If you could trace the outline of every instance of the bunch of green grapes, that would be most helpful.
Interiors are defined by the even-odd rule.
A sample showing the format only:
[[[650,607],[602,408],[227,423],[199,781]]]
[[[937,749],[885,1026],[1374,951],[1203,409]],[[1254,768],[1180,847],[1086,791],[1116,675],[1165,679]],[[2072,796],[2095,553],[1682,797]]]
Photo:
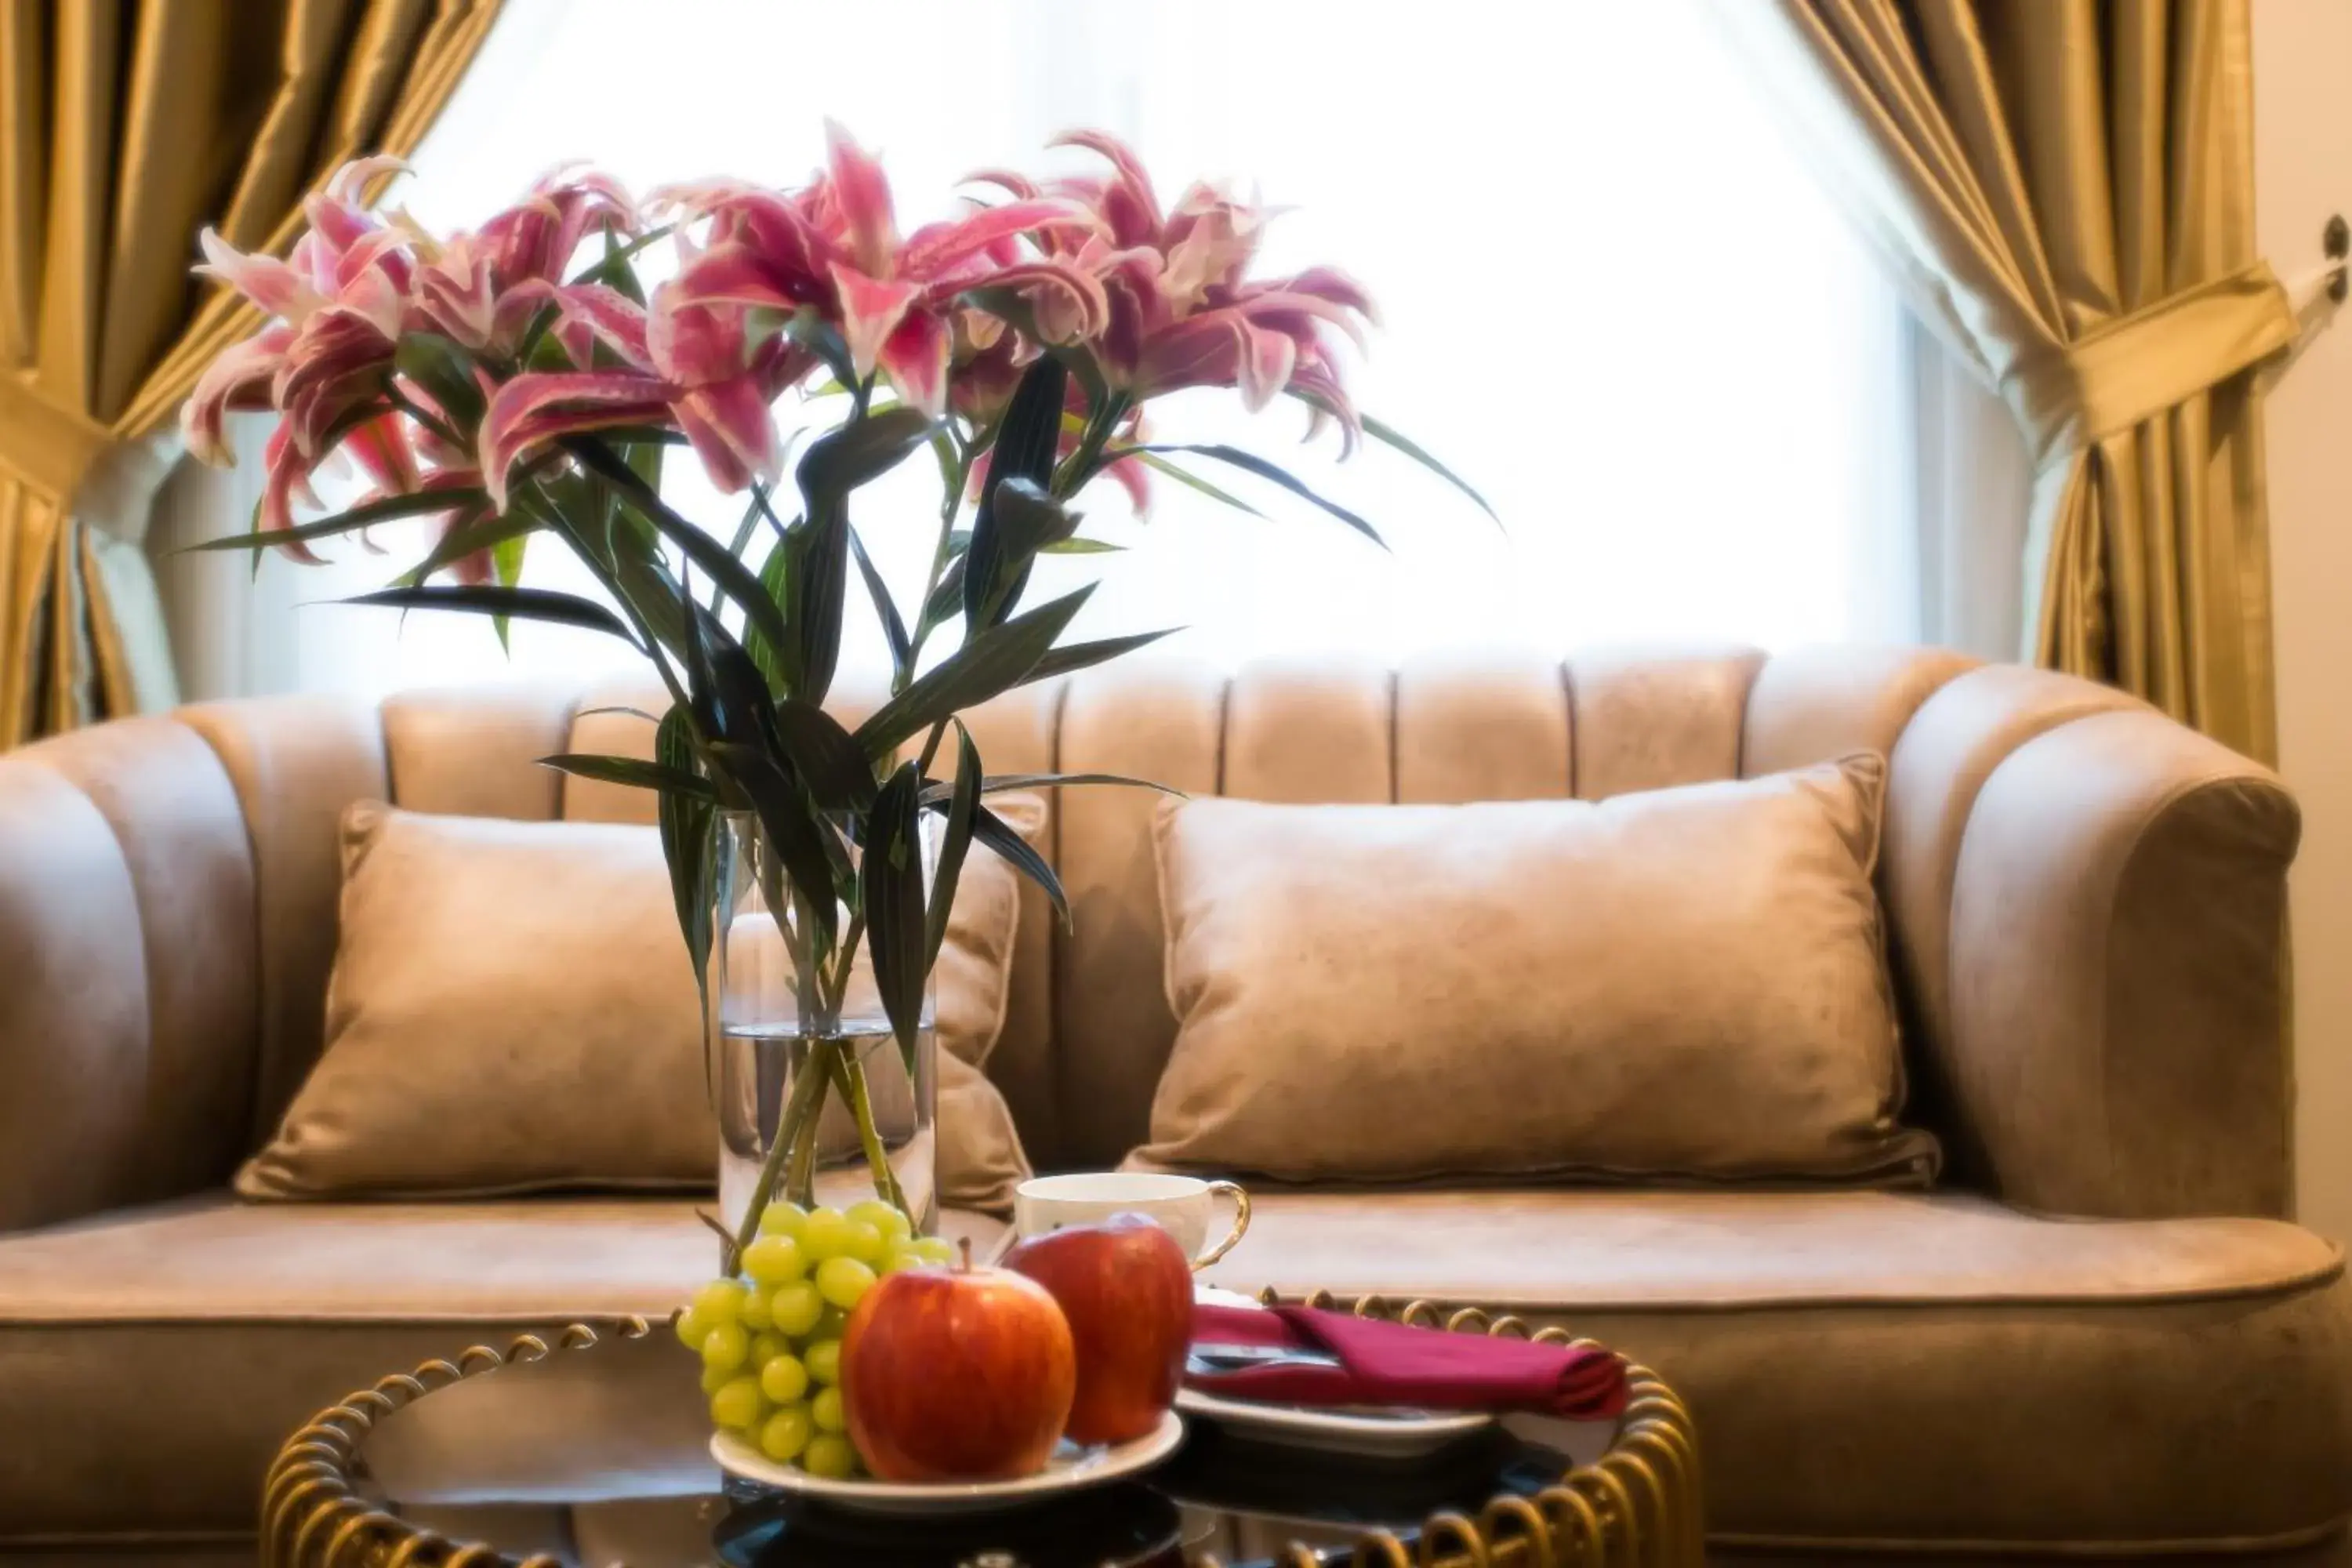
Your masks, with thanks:
[[[757,1237],[740,1258],[740,1277],[716,1280],[701,1288],[675,1324],[680,1340],[703,1360],[702,1385],[716,1426],[740,1433],[771,1458],[825,1478],[845,1479],[863,1468],[849,1438],[840,1374],[841,1339],[848,1316],[880,1275],[952,1261],[954,1249],[942,1238],[913,1237],[908,1216],[887,1203],[868,1199],[844,1211],[777,1201],[762,1210]]]

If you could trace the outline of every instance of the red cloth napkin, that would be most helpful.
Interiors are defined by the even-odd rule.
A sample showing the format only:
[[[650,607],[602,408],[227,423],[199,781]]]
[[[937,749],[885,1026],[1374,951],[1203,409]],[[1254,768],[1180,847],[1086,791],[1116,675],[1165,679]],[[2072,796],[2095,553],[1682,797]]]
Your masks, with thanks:
[[[1303,1307],[1249,1308],[1195,1303],[1192,1333],[1195,1345],[1273,1345],[1330,1353],[1340,1365],[1265,1365],[1186,1378],[1186,1385],[1221,1396],[1309,1406],[1391,1405],[1454,1410],[1527,1411],[1572,1420],[1605,1419],[1622,1414],[1627,1399],[1623,1360],[1609,1351],[1415,1327]]]

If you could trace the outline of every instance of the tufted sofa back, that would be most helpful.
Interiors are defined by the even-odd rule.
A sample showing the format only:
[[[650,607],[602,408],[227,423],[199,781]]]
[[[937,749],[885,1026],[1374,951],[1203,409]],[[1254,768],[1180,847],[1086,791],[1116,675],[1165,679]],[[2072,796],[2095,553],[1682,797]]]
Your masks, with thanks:
[[[1258,663],[1235,673],[1135,660],[1013,694],[968,716],[993,771],[1119,772],[1187,790],[1296,803],[1585,797],[1768,773],[1868,748],[1891,759],[1878,877],[1913,1077],[1913,1117],[1946,1136],[1953,1176],[2036,1206],[2086,1214],[2275,1213],[2286,1202],[2286,1095],[2280,931],[2299,817],[2275,776],[2116,691],[2067,677],[1916,648],[1419,658],[1393,670],[1339,660]],[[595,689],[496,684],[361,704],[305,697],[205,704],[63,736],[0,758],[0,1230],[217,1184],[271,1129],[316,1057],[337,931],[339,816],[353,799],[383,797],[414,810],[534,819],[650,821],[651,797],[535,766],[554,751],[646,753],[652,727],[614,706],[661,707],[651,681]],[[990,1064],[1041,1167],[1102,1166],[1140,1142],[1175,1028],[1165,997],[1149,791],[1089,786],[1058,792],[1043,840],[1072,899],[1075,929],[1057,931],[1042,897],[1027,897],[1006,1029]],[[835,704],[851,722],[871,703]]]
[[[1288,802],[1444,802],[1611,795],[1773,771],[1864,747],[1888,752],[1918,703],[1967,661],[1930,650],[1868,655],[1847,649],[1769,658],[1749,648],[1664,655],[1597,654],[1569,659],[1457,656],[1421,658],[1395,669],[1341,660],[1261,662],[1234,672],[1139,660],[1004,698],[971,717],[991,771],[1111,772],[1147,778],[1189,792]],[[1112,1164],[1145,1138],[1150,1105],[1175,1030],[1162,988],[1162,940],[1150,825],[1157,800],[1148,792],[1098,786],[1057,792],[1044,843],[1072,900],[1073,929],[1059,932],[1042,897],[1027,898],[1008,1025],[991,1065],[1041,1166]],[[416,693],[392,700],[383,712],[392,798],[412,810],[650,822],[651,796],[528,767],[530,758],[556,750],[645,753],[650,731],[640,718],[593,710],[623,704],[658,712],[665,698],[650,682],[588,691]],[[835,706],[851,722],[872,705],[851,695]]]

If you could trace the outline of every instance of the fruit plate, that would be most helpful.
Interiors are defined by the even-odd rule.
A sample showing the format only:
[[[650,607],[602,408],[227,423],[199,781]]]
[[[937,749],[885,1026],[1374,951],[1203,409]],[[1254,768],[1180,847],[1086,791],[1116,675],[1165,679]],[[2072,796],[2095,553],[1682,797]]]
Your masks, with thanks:
[[[1165,1459],[1182,1442],[1183,1419],[1171,1409],[1152,1433],[1123,1444],[1084,1447],[1064,1441],[1041,1472],[1012,1479],[964,1484],[919,1484],[821,1478],[770,1459],[733,1431],[713,1436],[709,1451],[728,1474],[832,1507],[868,1513],[915,1516],[987,1512],[1024,1507],[1139,1473]]]
[[[1179,1390],[1175,1409],[1197,1418],[1214,1421],[1237,1435],[1272,1445],[1377,1458],[1412,1458],[1432,1453],[1490,1426],[1497,1417],[1486,1412],[1437,1412],[1402,1408],[1369,1407],[1327,1410],[1225,1398],[1190,1388]]]

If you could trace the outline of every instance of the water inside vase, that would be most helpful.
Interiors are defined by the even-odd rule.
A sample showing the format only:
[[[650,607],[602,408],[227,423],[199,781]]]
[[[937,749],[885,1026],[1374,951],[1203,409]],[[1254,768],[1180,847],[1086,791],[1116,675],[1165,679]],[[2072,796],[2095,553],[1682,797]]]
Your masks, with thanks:
[[[718,1037],[717,1089],[720,1136],[719,1217],[730,1231],[738,1229],[797,1082],[819,1040],[790,1023],[722,1026]],[[935,1037],[928,1024],[918,1035],[912,1074],[887,1020],[847,1019],[827,1038],[843,1044],[863,1071],[877,1133],[919,1234],[935,1234],[938,1225],[932,1060]],[[852,1110],[836,1089],[827,1089],[817,1127],[814,1185],[816,1203],[839,1209],[879,1194],[874,1174]]]

